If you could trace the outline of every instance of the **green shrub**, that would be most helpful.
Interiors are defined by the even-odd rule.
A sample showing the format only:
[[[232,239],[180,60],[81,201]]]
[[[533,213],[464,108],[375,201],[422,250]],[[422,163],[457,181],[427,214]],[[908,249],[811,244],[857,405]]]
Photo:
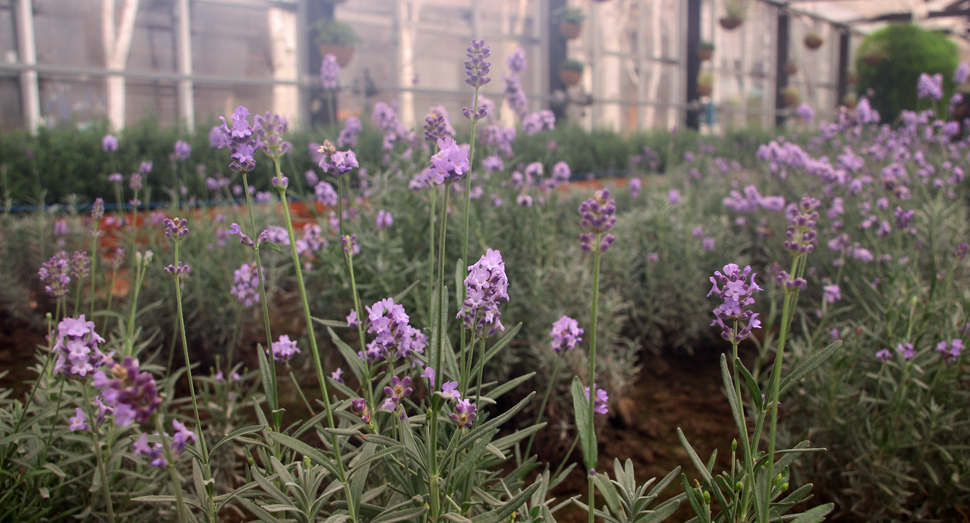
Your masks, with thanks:
[[[893,121],[903,110],[915,110],[920,107],[916,94],[916,84],[921,73],[942,74],[944,78],[944,101],[953,93],[952,74],[958,63],[956,46],[945,34],[924,30],[914,24],[892,24],[868,36],[858,48],[856,68],[859,78],[856,88],[859,95],[865,95],[870,88],[875,93],[869,98],[872,108],[880,112],[883,122]],[[874,65],[866,64],[861,58],[871,54],[881,55],[883,59]]]

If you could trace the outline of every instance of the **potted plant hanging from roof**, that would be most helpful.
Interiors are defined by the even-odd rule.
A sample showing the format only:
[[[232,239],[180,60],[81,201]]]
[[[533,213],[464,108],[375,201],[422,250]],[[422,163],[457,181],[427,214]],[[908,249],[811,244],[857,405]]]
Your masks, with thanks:
[[[713,43],[706,41],[701,41],[698,46],[698,51],[697,51],[699,60],[704,61],[710,60],[713,55],[715,47]]]
[[[804,43],[807,48],[811,50],[815,50],[819,48],[825,42],[822,38],[818,33],[813,31],[807,34],[804,38]]]
[[[798,105],[800,101],[800,93],[798,87],[794,86],[785,86],[781,91],[786,106],[790,107],[794,107]]]
[[[858,101],[858,95],[854,92],[848,92],[842,99],[842,104],[847,108],[851,110],[856,108]]]
[[[714,76],[710,71],[705,71],[698,74],[697,87],[697,92],[699,96],[711,96],[713,90]]]
[[[561,35],[568,40],[576,39],[580,36],[582,29],[582,25],[585,19],[585,15],[581,8],[576,7],[562,6],[553,13],[553,21],[558,25]]]
[[[317,36],[316,40],[319,46],[321,55],[332,54],[336,57],[338,64],[342,67],[347,66],[354,55],[354,46],[362,42],[354,29],[347,24],[334,19],[322,18],[317,21],[315,25]]]
[[[797,73],[798,69],[797,62],[790,60],[784,65],[784,69],[788,75],[793,75]]]
[[[584,67],[584,63],[581,61],[573,59],[565,59],[560,65],[559,72],[561,80],[568,86],[576,86],[582,79]]]
[[[850,71],[846,73],[845,79],[846,83],[850,85],[854,85],[856,84],[858,80],[858,76],[855,72],[851,71]]]
[[[725,6],[725,16],[719,19],[719,23],[725,30],[733,30],[743,24],[746,10],[746,5],[743,0],[726,0],[724,4]]]

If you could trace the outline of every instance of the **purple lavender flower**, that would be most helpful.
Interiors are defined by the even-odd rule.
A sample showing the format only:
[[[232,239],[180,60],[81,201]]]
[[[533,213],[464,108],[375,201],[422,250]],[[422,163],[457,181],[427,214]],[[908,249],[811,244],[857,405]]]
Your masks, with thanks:
[[[356,310],[353,308],[346,318],[347,326],[350,328],[357,328],[359,324]]]
[[[42,265],[38,272],[39,277],[45,285],[45,291],[50,295],[56,298],[60,298],[69,292],[70,276],[70,264],[67,255],[64,251],[60,251]]]
[[[161,404],[162,400],[158,394],[155,379],[147,372],[140,371],[138,360],[127,356],[121,364],[110,362],[109,374],[99,369],[94,375],[94,386],[102,388],[101,397],[106,405],[114,410],[114,425],[130,425],[132,421],[140,423],[146,423]]]
[[[915,355],[915,349],[912,343],[900,343],[896,348],[897,352],[901,353],[906,360],[912,359]]]
[[[149,160],[145,160],[140,163],[139,169],[138,173],[145,176],[151,172],[153,168],[153,162]]]
[[[523,192],[517,195],[516,202],[519,206],[524,207],[531,207],[533,204],[533,199],[530,195]]]
[[[883,362],[885,362],[891,359],[892,355],[891,351],[887,349],[883,349],[875,353],[876,358]]]
[[[560,319],[553,323],[552,329],[549,334],[552,339],[550,343],[551,348],[558,354],[562,354],[575,348],[582,339],[580,336],[584,333],[584,329],[578,327],[578,322],[564,314]]]
[[[191,146],[184,141],[180,140],[175,143],[174,148],[174,153],[175,157],[181,160],[186,160],[190,157],[191,151]]]
[[[431,157],[432,170],[434,174],[433,184],[438,185],[459,181],[470,169],[469,160],[469,152],[467,146],[460,146],[450,137],[447,136],[438,140],[439,151]]]
[[[473,329],[481,339],[489,337],[499,330],[504,330],[500,317],[499,305],[502,300],[508,301],[508,281],[505,271],[505,265],[500,252],[489,248],[477,263],[468,267],[469,273],[464,282],[466,289],[466,298],[457,317],[462,319],[465,327]]]
[[[967,81],[968,77],[970,77],[970,66],[965,62],[961,62],[954,71],[952,80],[956,84],[961,84]]]
[[[70,423],[69,428],[72,432],[79,430],[85,431],[90,430],[90,426],[86,423],[87,417],[82,408],[75,408],[75,415],[69,418]]]
[[[715,277],[710,277],[713,286],[707,297],[716,294],[725,301],[713,311],[716,318],[711,325],[720,327],[722,331],[722,337],[734,343],[745,339],[753,329],[762,327],[757,318],[758,314],[744,309],[755,303],[753,292],[762,290],[755,281],[756,274],[751,272],[750,265],[741,271],[736,263],[723,266],[724,273],[715,270]],[[736,333],[733,325],[728,325],[725,321],[730,322],[747,322],[747,325]],[[746,282],[749,274],[751,278],[750,283]],[[718,287],[718,280],[720,280],[722,287]]]
[[[926,73],[922,73],[919,78],[917,86],[917,97],[920,99],[927,99],[940,100],[943,96],[943,75],[938,73],[931,76]]]
[[[609,398],[607,392],[604,390],[599,388],[595,388],[595,382],[593,386],[594,386],[596,393],[596,397],[594,400],[594,414],[608,414],[608,404]],[[586,399],[589,400],[590,394],[590,388],[585,386],[584,390]]]
[[[250,307],[260,301],[259,284],[259,277],[255,262],[251,262],[242,264],[239,269],[234,270],[234,284],[230,291],[231,294],[236,297],[238,301],[246,307]]]
[[[86,252],[75,251],[70,261],[70,266],[71,276],[78,279],[84,279],[89,275],[90,263],[90,258]]]
[[[381,407],[382,410],[394,411],[405,397],[409,396],[413,391],[410,385],[411,381],[411,377],[399,378],[393,375],[391,385],[384,388],[384,393],[388,396],[385,400]]]
[[[142,434],[137,440],[133,442],[133,456],[146,455],[150,461],[150,464],[155,467],[165,467],[168,463],[164,456],[164,447],[162,443],[149,444],[147,434]]]
[[[221,129],[227,137],[231,155],[230,169],[237,172],[248,172],[254,170],[256,163],[254,159],[255,150],[261,146],[259,135],[254,135],[253,129],[247,119],[249,112],[244,106],[238,106],[231,117],[233,127],[230,129],[224,117],[219,117],[223,122]]]
[[[450,419],[461,427],[470,428],[472,427],[477,416],[477,406],[473,404],[467,399],[461,399],[455,404],[453,413],[449,414]]]
[[[524,49],[520,47],[507,57],[507,65],[510,71],[514,73],[523,73],[527,65],[526,53]]]
[[[569,164],[564,161],[560,161],[553,165],[552,174],[552,181],[554,186],[559,184],[568,182],[572,174]]]
[[[642,182],[640,178],[632,178],[629,182],[628,186],[630,191],[631,197],[637,199],[639,194],[642,189]]]
[[[116,137],[110,134],[103,136],[102,143],[102,147],[104,152],[108,153],[117,151],[118,145],[118,141]]]
[[[129,185],[132,191],[139,191],[143,186],[143,178],[141,174],[137,173],[133,173],[130,177]]]
[[[57,335],[53,350],[58,355],[54,367],[54,371],[69,376],[85,377],[103,364],[107,358],[98,347],[98,343],[103,343],[104,339],[95,332],[95,322],[87,321],[82,313],[77,319],[71,318],[64,318],[58,325]]]
[[[715,239],[711,237],[707,237],[702,240],[702,248],[707,251],[713,251],[715,247]]]
[[[221,126],[215,126],[211,128],[209,133],[210,147],[214,149],[221,149],[229,146],[229,139],[226,133],[223,131]]]
[[[482,160],[482,168],[487,172],[491,172],[500,171],[504,169],[504,163],[502,159],[497,155],[493,155],[488,157],[487,157]]]
[[[433,112],[425,118],[424,135],[426,140],[431,144],[436,144],[438,140],[443,138],[448,135],[444,116],[438,112]]]
[[[659,262],[659,256],[656,252],[652,252],[647,254],[646,258],[648,262],[655,263]]]
[[[191,267],[181,261],[178,261],[176,266],[171,264],[162,269],[167,273],[171,275],[176,278],[180,278],[183,274],[187,275],[191,271]]]
[[[320,75],[321,84],[324,89],[331,90],[337,89],[339,79],[340,67],[335,56],[328,52],[322,59]]]
[[[362,422],[369,425],[371,422],[371,417],[369,409],[365,400],[361,398],[359,398],[351,401],[351,407],[355,414],[359,416]]]
[[[583,202],[578,210],[582,217],[581,226],[586,232],[579,235],[582,243],[582,249],[589,252],[596,250],[600,252],[606,252],[615,240],[615,236],[607,233],[612,229],[616,221],[615,212],[616,208],[614,200],[609,199],[610,191],[604,188],[595,192],[594,197]],[[598,240],[600,245],[594,245]]]
[[[344,381],[341,376],[342,376],[343,372],[342,368],[338,367],[337,369],[330,374],[330,378],[334,381],[338,383],[344,383]]]
[[[104,207],[104,203],[103,199],[99,197],[100,198],[96,198],[92,206],[92,210],[91,214],[92,220],[96,223],[101,220],[104,216],[105,211]]]
[[[66,219],[59,219],[54,222],[53,232],[55,236],[63,236],[68,234],[69,232],[68,224]]]
[[[810,124],[813,121],[815,114],[811,106],[806,103],[802,103],[797,109],[797,114],[806,124]]]
[[[823,299],[825,302],[832,303],[841,300],[841,293],[839,285],[835,284],[831,285],[825,285],[823,288],[824,292]]]
[[[359,253],[360,249],[356,242],[356,235],[344,235],[341,239],[341,244],[344,251],[346,255],[355,255]]]
[[[541,131],[552,131],[555,127],[555,115],[550,110],[544,109],[538,112],[529,114],[522,119],[522,127],[526,134],[531,136]]]
[[[176,242],[181,240],[187,235],[189,231],[187,227],[187,220],[176,217],[173,219],[165,218],[164,220],[166,236]]]
[[[818,213],[814,211],[819,207],[820,202],[812,198],[805,197],[789,218],[789,225],[784,246],[788,250],[796,257],[803,256],[811,252],[814,248],[813,244],[817,235],[815,228],[817,223]]]
[[[939,342],[936,347],[936,351],[941,353],[942,357],[946,357],[947,361],[951,363],[957,361],[964,347],[962,339],[952,339],[949,344],[945,341]]]
[[[464,64],[466,72],[466,77],[465,82],[472,87],[479,88],[490,82],[490,78],[487,76],[491,63],[485,60],[490,56],[490,48],[484,44],[484,40],[472,40],[472,45],[466,48],[468,60]]]
[[[506,84],[504,94],[509,107],[518,115],[523,118],[528,114],[528,99],[521,85],[521,80],[517,74],[511,74],[504,77]]]
[[[336,151],[326,156],[319,165],[326,172],[333,170],[333,176],[339,176],[359,167],[355,153],[351,150],[345,151]]]
[[[272,343],[272,353],[268,349],[266,354],[271,354],[276,362],[287,362],[296,354],[300,353],[300,351],[295,340],[291,340],[288,335],[282,335],[277,341]]]
[[[965,242],[960,242],[957,246],[954,251],[954,257],[955,257],[961,260],[965,258],[970,250],[970,246]]]
[[[123,182],[124,178],[122,174],[120,173],[113,173],[108,176],[108,181],[112,183],[119,184]]]
[[[288,129],[288,121],[284,116],[267,112],[263,115],[255,115],[252,131],[260,142],[261,150],[268,156],[277,160],[292,150],[292,144],[283,140],[282,136]]]
[[[366,354],[360,355],[369,361],[375,361],[391,357],[395,359],[409,357],[423,352],[427,345],[427,336],[419,330],[409,325],[409,317],[402,305],[394,303],[393,299],[387,298],[376,303],[366,309],[368,313],[367,324],[367,332],[375,335],[375,339],[366,346]],[[348,315],[348,323],[352,319]],[[354,320],[358,319],[354,313]]]
[[[341,148],[349,148],[356,147],[357,143],[357,136],[363,129],[362,124],[359,118],[354,116],[346,119],[344,127],[338,135],[337,146]]]
[[[332,207],[338,205],[338,196],[332,185],[326,182],[320,182],[315,185],[314,191],[316,196],[316,200],[324,204],[324,205]]]
[[[382,209],[378,211],[376,218],[376,225],[378,229],[382,229],[393,225],[393,218],[390,212],[389,212]]]

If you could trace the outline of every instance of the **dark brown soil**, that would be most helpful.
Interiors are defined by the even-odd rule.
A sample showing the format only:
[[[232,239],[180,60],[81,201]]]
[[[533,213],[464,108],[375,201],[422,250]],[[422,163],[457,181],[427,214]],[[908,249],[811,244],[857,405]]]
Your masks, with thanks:
[[[722,470],[730,465],[732,439],[736,437],[736,431],[726,398],[721,391],[721,380],[717,354],[708,354],[685,359],[650,357],[644,363],[644,370],[638,382],[627,396],[619,400],[606,422],[600,424],[597,429],[599,445],[597,470],[608,472],[612,479],[614,459],[632,460],[638,484],[655,477],[658,481],[679,465],[692,482],[698,476],[677,436],[678,426],[705,463],[714,450],[718,452],[715,470]],[[577,495],[585,502],[588,489],[586,475],[574,472],[552,492],[558,502]],[[571,440],[536,439],[542,461],[556,463],[563,459]],[[569,505],[556,514],[557,521],[564,523],[580,523],[586,521],[586,513],[574,505]],[[685,501],[678,512],[667,521],[685,521],[693,517]],[[682,491],[679,478],[660,495],[660,502]],[[569,459],[581,470],[582,466],[580,453],[577,449]],[[602,499],[598,498],[597,506],[603,505]]]

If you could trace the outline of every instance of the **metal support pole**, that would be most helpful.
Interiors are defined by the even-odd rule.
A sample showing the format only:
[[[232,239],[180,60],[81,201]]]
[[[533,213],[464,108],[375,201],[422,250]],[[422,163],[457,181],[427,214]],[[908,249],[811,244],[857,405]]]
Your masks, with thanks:
[[[776,111],[775,122],[775,126],[783,126],[787,118],[784,113],[786,106],[782,90],[788,86],[788,74],[785,69],[785,65],[788,61],[789,41],[789,14],[783,9],[779,9],[777,17],[776,50],[776,72],[775,107]]]
[[[18,40],[18,52],[20,64],[30,66],[37,65],[32,6],[32,0],[16,0],[16,25]],[[36,70],[24,69],[20,74],[21,101],[24,120],[28,130],[33,134],[37,131],[41,120],[39,96],[38,77]]]
[[[835,102],[835,107],[837,110],[847,92],[847,72],[849,65],[849,57],[850,35],[848,28],[844,28],[840,31],[839,38],[839,59],[837,89],[837,98]]]
[[[651,123],[646,121],[646,112],[644,104],[647,98],[646,72],[647,64],[646,58],[647,54],[647,25],[646,6],[644,0],[637,0],[637,9],[638,13],[637,20],[636,49],[638,78],[637,76],[637,111],[638,129],[645,129]]]
[[[308,13],[307,0],[298,0],[296,14],[296,29],[297,33],[296,42],[297,78],[298,113],[294,123],[296,128],[308,127],[311,121],[310,110],[310,94],[307,88],[309,81],[308,71],[312,70],[309,58],[309,48]]]
[[[191,30],[189,0],[177,0],[177,11],[178,19],[177,32],[178,70],[180,75],[192,75],[192,67]],[[189,133],[193,133],[195,129],[193,83],[191,79],[186,78],[178,81],[178,104],[179,118]]]
[[[698,53],[700,38],[701,6],[701,0],[688,0],[687,4],[686,59],[687,68],[686,75],[686,98],[688,105],[694,104],[699,102],[697,87],[700,65]],[[699,109],[687,109],[687,127],[691,129],[699,129]]]

